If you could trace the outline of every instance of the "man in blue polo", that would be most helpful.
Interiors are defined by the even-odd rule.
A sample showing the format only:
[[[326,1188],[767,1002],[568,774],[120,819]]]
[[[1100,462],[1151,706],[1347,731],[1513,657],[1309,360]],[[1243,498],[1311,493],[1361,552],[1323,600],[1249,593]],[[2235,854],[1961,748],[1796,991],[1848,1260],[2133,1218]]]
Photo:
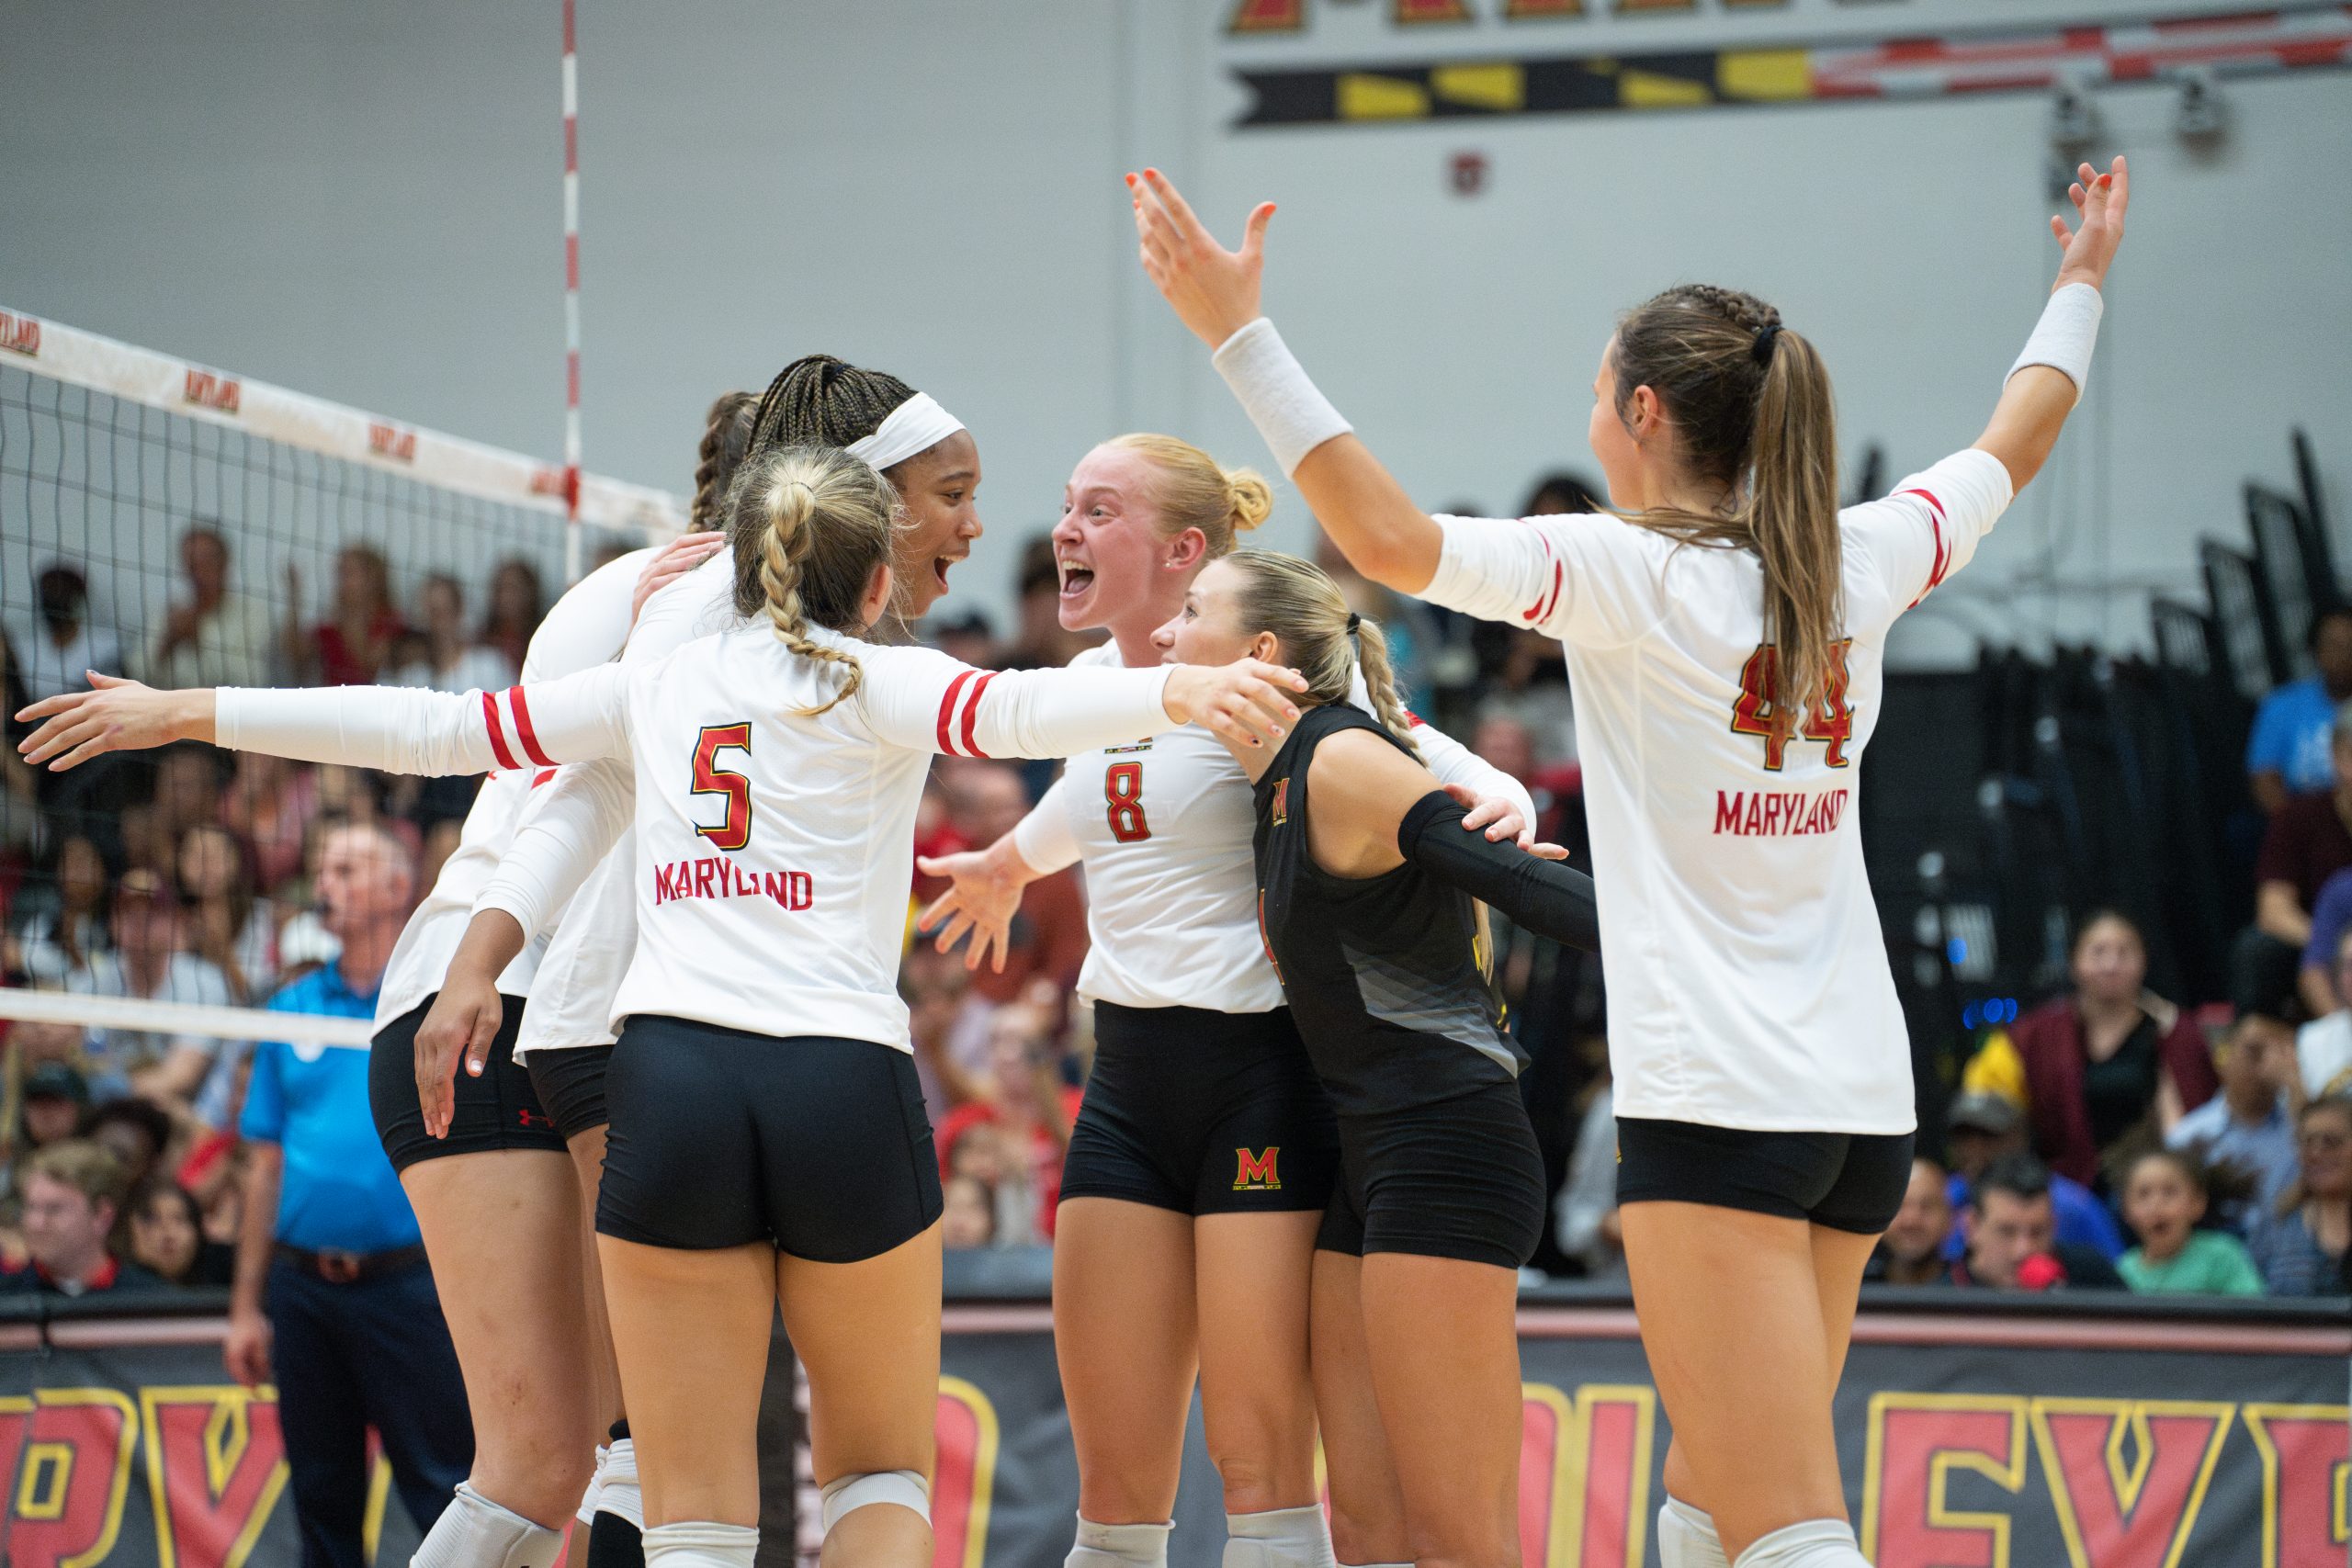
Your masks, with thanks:
[[[378,1430],[404,1504],[420,1531],[429,1530],[470,1468],[473,1440],[464,1386],[412,1211],[379,1143],[368,1103],[368,1052],[347,1046],[268,1042],[256,1046],[240,1129],[252,1146],[226,1354],[230,1374],[249,1385],[274,1379],[306,1568],[363,1568],[368,1476],[367,1428]],[[275,1011],[371,1019],[382,972],[409,910],[414,871],[405,848],[378,826],[334,827],[323,839],[316,884],[327,927],[341,942],[340,958],[282,988],[266,1005]]]

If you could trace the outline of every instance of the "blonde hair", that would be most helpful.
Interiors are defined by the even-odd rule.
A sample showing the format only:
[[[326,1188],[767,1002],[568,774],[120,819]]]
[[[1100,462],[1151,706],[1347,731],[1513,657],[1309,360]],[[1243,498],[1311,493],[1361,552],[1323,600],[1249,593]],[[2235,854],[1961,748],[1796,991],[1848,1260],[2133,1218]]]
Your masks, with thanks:
[[[801,657],[836,668],[842,681],[831,700],[801,711],[805,717],[821,714],[859,691],[863,667],[853,654],[809,640],[811,624],[854,635],[862,630],[857,615],[876,567],[888,563],[900,510],[895,491],[869,465],[840,449],[810,446],[772,448],[746,461],[737,476],[728,504],[728,531],[736,570],[734,608],[746,618],[765,613],[785,647]]]
[[[79,1190],[94,1205],[104,1201],[119,1210],[128,1193],[128,1174],[117,1156],[108,1147],[89,1138],[68,1138],[36,1150],[28,1163],[28,1172]]]
[[[1612,352],[1618,415],[1624,420],[1638,387],[1650,386],[1678,429],[1680,461],[1691,477],[1723,486],[1734,497],[1728,513],[1713,516],[1665,508],[1629,515],[1629,520],[1688,543],[1752,549],[1763,568],[1766,633],[1774,647],[1772,697],[1781,723],[1793,731],[1826,696],[1843,610],[1834,400],[1826,369],[1810,342],[1781,325],[1779,310],[1749,294],[1704,284],[1667,289],[1633,311],[1621,323]]]
[[[1348,701],[1360,667],[1374,715],[1386,730],[1418,755],[1408,714],[1397,695],[1384,636],[1376,622],[1355,615],[1330,577],[1311,562],[1275,551],[1246,550],[1234,553],[1227,563],[1242,580],[1236,607],[1239,624],[1247,632],[1272,632],[1281,646],[1280,656],[1310,682],[1300,705],[1319,706]]]
[[[1200,529],[1207,542],[1204,559],[1218,559],[1236,550],[1238,534],[1255,529],[1270,515],[1273,499],[1271,486],[1251,468],[1225,469],[1201,448],[1170,435],[1138,432],[1115,437],[1103,445],[1141,455],[1155,469],[1154,500],[1159,511],[1159,536],[1170,541],[1188,529]]]

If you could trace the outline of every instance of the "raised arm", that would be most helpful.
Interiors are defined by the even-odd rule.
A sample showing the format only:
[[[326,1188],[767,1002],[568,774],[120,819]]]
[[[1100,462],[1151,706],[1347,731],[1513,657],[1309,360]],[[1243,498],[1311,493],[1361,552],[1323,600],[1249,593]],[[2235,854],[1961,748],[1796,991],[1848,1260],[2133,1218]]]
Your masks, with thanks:
[[[28,759],[62,772],[102,753],[194,740],[304,761],[431,776],[551,767],[563,762],[627,754],[626,671],[605,664],[533,686],[452,694],[420,689],[352,686],[292,690],[227,688],[165,691],[93,673],[94,691],[59,695],[26,708],[20,717],[44,721],[19,747]]]
[[[2064,215],[2052,216],[2050,225],[2064,253],[2049,302],[2025,351],[2011,370],[1988,426],[1973,446],[1997,458],[2008,471],[2014,491],[2023,490],[2046,461],[2066,420],[2082,395],[2103,306],[2103,284],[2121,239],[2130,190],[2127,161],[2119,154],[2104,175],[2084,163],[2069,193],[2080,223],[2071,231]]]
[[[1415,595],[1427,586],[1439,563],[1442,538],[1437,524],[1416,504],[1314,386],[1260,310],[1264,234],[1275,207],[1263,203],[1250,214],[1239,252],[1227,251],[1208,232],[1170,182],[1155,168],[1128,176],[1144,267],[1185,324],[1215,352],[1215,363],[1326,531],[1359,571],[1392,588]]]
[[[1006,671],[982,671],[929,649],[899,648],[865,650],[868,671],[857,699],[877,736],[890,744],[952,756],[1053,758],[1136,739],[1194,721],[1238,745],[1257,746],[1283,734],[1298,712],[1284,692],[1306,690],[1306,682],[1294,671],[1245,659],[1222,667],[1164,665],[1145,669],[1087,667]]]

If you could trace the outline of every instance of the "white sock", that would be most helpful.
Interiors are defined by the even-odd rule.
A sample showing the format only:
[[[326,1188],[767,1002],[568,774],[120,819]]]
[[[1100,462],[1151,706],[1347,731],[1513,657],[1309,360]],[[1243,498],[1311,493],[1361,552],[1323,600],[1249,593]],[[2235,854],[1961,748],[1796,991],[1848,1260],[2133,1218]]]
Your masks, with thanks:
[[[662,1525],[644,1530],[642,1540],[647,1568],[752,1568],[759,1542],[758,1528],[702,1521]]]
[[[1065,1560],[1065,1568],[1166,1568],[1168,1539],[1173,1523],[1107,1525],[1091,1522],[1080,1515],[1074,1548]]]
[[[597,1511],[609,1450],[605,1445],[598,1445],[595,1451],[595,1461],[591,1478],[575,1517],[582,1525],[593,1528],[594,1516]]]
[[[1320,1506],[1309,1506],[1226,1516],[1228,1534],[1221,1568],[1336,1568],[1336,1561]]]
[[[597,1506],[599,1511],[619,1517],[641,1531],[645,1529],[641,1496],[632,1438],[620,1438],[610,1445],[601,1469]]]
[[[562,1551],[562,1533],[547,1529],[480,1495],[468,1481],[458,1483],[451,1501],[424,1539],[411,1561],[412,1568],[548,1568]]]
[[[1659,1512],[1657,1525],[1660,1559],[1663,1568],[1729,1568],[1726,1556],[1710,1515],[1668,1495]]]
[[[1827,1518],[1804,1521],[1776,1530],[1752,1543],[1737,1561],[1737,1568],[1870,1568],[1868,1561],[1860,1551],[1852,1527],[1844,1520]]]

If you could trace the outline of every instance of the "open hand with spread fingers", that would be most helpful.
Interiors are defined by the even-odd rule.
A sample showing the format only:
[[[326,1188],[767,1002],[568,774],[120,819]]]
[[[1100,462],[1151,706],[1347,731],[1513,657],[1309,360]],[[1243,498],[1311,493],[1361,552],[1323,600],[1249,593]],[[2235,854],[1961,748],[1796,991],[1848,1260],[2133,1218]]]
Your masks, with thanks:
[[[1249,214],[1239,251],[1226,250],[1193,213],[1175,186],[1155,168],[1127,175],[1144,268],[1185,325],[1213,349],[1260,315],[1264,235],[1276,207],[1261,202]]]
[[[2115,156],[2109,172],[2101,174],[2089,163],[2083,163],[2068,193],[2080,222],[2071,230],[2063,213],[2052,216],[2051,228],[2064,253],[2052,290],[2080,282],[2100,288],[2121,240],[2130,192],[2129,171],[2124,156]]]

